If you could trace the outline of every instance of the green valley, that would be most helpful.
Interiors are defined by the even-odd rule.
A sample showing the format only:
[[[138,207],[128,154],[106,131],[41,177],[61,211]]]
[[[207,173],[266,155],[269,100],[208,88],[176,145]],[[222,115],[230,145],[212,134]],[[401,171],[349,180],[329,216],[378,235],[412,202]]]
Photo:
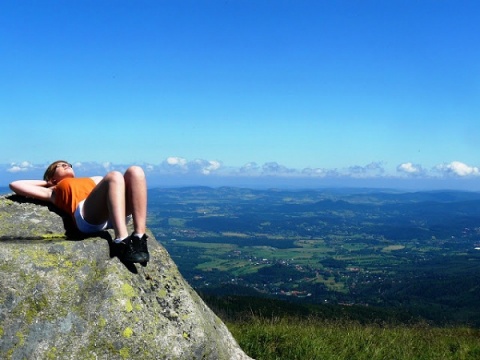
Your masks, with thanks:
[[[245,295],[287,300],[304,304],[335,304],[398,309],[440,324],[455,323],[480,326],[480,312],[476,303],[480,295],[480,193],[445,191],[411,193],[369,189],[332,189],[299,191],[193,187],[192,188],[154,189],[149,190],[149,225],[156,237],[167,249],[189,283],[199,292],[205,295]]]

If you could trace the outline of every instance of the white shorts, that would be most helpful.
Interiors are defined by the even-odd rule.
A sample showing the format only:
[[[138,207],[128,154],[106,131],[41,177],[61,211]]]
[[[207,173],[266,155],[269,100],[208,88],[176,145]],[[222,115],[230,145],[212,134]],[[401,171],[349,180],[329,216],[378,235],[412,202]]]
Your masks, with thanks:
[[[74,217],[77,227],[81,232],[86,233],[92,233],[99,232],[104,230],[113,228],[110,220],[104,223],[100,224],[91,224],[84,219],[83,214],[83,210],[84,200],[78,204],[77,208],[74,213]],[[130,215],[126,217],[126,223],[128,224],[132,217]]]

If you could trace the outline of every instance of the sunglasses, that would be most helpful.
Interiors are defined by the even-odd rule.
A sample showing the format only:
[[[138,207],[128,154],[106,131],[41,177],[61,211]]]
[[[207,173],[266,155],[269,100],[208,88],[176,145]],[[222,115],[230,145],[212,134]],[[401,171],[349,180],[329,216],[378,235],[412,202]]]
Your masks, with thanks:
[[[72,168],[73,168],[72,164],[68,163],[59,163],[61,164],[57,164],[56,167],[57,168],[62,167],[63,169]]]

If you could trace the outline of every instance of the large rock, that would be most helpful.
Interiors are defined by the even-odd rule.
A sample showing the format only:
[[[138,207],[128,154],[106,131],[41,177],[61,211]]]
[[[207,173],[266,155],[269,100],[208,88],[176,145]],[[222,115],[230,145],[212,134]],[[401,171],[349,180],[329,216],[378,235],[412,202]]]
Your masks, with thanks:
[[[111,233],[104,232],[90,238],[74,240],[64,234],[68,222],[43,204],[23,200],[15,196],[2,196],[0,200],[0,359],[7,359],[249,359],[239,347],[224,324],[205,304],[184,280],[165,249],[150,234],[149,245],[151,260],[146,268],[140,265],[125,265],[110,253]]]

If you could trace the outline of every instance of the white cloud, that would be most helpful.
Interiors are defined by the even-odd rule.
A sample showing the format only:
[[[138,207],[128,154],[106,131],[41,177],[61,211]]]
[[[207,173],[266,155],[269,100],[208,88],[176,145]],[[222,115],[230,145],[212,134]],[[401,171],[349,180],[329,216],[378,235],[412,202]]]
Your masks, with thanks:
[[[114,167],[112,163],[110,162],[106,162],[102,163],[102,166],[107,172],[113,170]]]
[[[403,163],[397,166],[397,172],[398,172],[413,176],[420,175],[424,173],[424,169],[419,165],[411,163],[412,162],[406,162],[408,163]]]
[[[9,168],[7,168],[7,171],[12,173],[23,172],[30,170],[34,167],[33,166],[30,162],[26,161],[23,161],[23,162],[16,164],[18,163],[11,163]]]
[[[162,162],[161,167],[165,173],[184,173],[188,172],[187,160],[183,158],[179,157],[168,157],[167,159]]]
[[[269,163],[265,163],[262,167],[262,170],[264,174],[272,175],[275,174],[291,174],[296,172],[296,170],[292,169],[290,169],[276,162],[267,162]]]
[[[306,168],[301,171],[301,175],[324,178],[329,177],[338,177],[339,175],[338,171],[335,169],[331,170],[322,168],[313,168],[315,169],[310,168]]]
[[[197,159],[192,162],[188,164],[189,169],[200,173],[204,175],[208,175],[215,171],[219,170],[221,166],[221,163],[217,161],[213,160],[209,161],[207,160]]]
[[[187,164],[187,160],[183,158],[179,157],[168,157],[166,160],[166,164],[170,165],[171,166],[178,166],[183,167]]]
[[[371,177],[382,175],[385,171],[381,162],[373,162],[363,166],[358,165],[356,166],[352,166],[348,168],[347,167],[347,171],[346,175],[358,178]]]
[[[18,172],[25,171],[26,169],[20,167],[15,165],[14,165],[10,168],[6,170],[9,172],[15,173]]]
[[[254,175],[259,173],[260,167],[256,162],[250,162],[246,164],[239,168],[239,172],[242,174],[249,175]]]
[[[449,175],[454,175],[462,177],[473,176],[480,176],[480,169],[477,167],[470,166],[464,163],[457,161],[453,161],[452,163],[439,165],[435,168],[442,173]]]
[[[172,156],[167,158],[166,160],[162,162],[161,167],[165,173],[169,173],[176,174],[174,173],[188,174],[190,173],[208,175],[220,169],[221,167],[221,162],[214,160],[210,160],[196,159],[192,161],[187,161],[187,159],[180,157],[176,157]]]

